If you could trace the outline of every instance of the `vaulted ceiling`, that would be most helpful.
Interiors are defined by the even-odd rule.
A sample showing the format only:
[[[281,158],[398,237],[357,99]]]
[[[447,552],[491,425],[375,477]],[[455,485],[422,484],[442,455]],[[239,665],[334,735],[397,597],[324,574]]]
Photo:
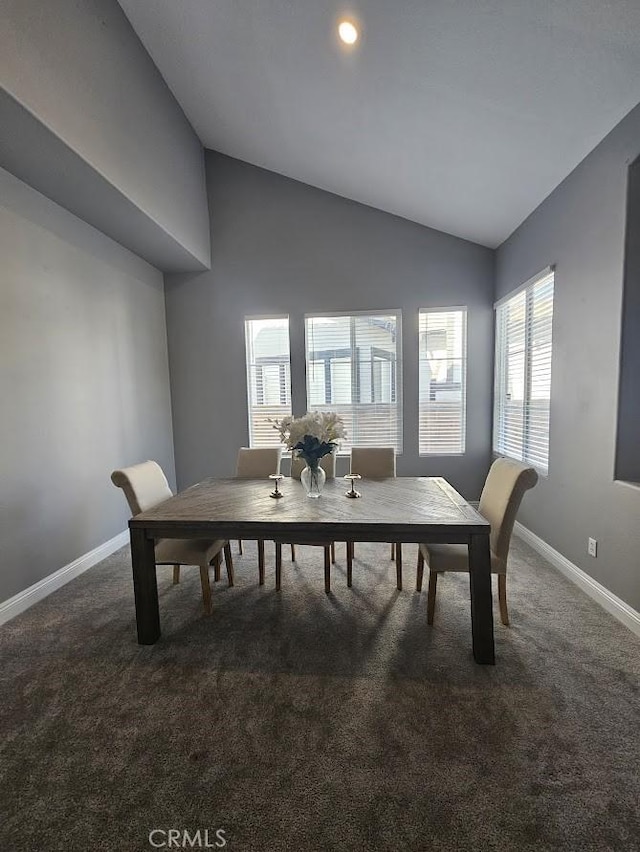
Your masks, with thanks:
[[[206,147],[408,219],[493,247],[498,246],[640,99],[640,0],[359,0],[348,5],[327,0],[122,0],[121,6]],[[360,37],[354,48],[346,49],[336,38],[337,22],[344,16],[360,24]]]

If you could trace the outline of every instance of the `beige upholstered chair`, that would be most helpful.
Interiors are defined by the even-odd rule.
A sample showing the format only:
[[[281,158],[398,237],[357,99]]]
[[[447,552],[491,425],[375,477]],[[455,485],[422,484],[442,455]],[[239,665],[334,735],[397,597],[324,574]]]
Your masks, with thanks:
[[[311,542],[311,546],[322,546],[324,551],[324,562],[325,592],[330,593],[330,565],[335,562],[335,543],[327,544],[318,542],[317,544]],[[319,463],[325,472],[327,480],[335,478],[336,458],[333,452],[320,459]],[[280,591],[281,585],[282,559],[282,545],[276,541],[276,589]],[[300,479],[301,473],[305,466],[304,460],[300,458],[292,458],[290,472],[292,478]],[[295,562],[295,541],[291,545],[291,559]]]
[[[280,474],[281,456],[282,452],[281,447],[255,448],[241,447],[238,452],[236,467],[236,477],[241,478],[262,478],[266,479],[272,474]]]
[[[508,555],[511,537],[517,513],[525,492],[536,485],[539,477],[533,468],[509,459],[499,458],[492,464],[480,498],[479,511],[491,524],[490,542],[491,554],[491,571],[498,575],[499,606],[502,624],[509,626],[506,596],[506,576]],[[429,570],[428,607],[428,625],[433,623],[438,574],[448,571],[469,571],[467,545],[449,544],[419,544],[417,575],[417,590],[421,591],[425,561]]]
[[[353,447],[351,451],[351,470],[358,473],[367,478],[384,478],[396,476],[396,458],[395,449],[391,447]]]
[[[280,447],[268,448],[249,448],[243,447],[238,450],[236,469],[236,478],[266,479],[272,474],[280,474],[280,468],[282,451]],[[263,586],[265,575],[265,563],[264,540],[258,540],[259,583]],[[242,554],[242,541],[238,540],[239,553]]]
[[[396,458],[395,449],[391,447],[353,447],[351,451],[350,471],[359,474],[365,479],[380,479],[396,476]],[[400,543],[396,544],[391,543],[391,559],[396,561],[397,589],[402,590],[402,551]],[[354,543],[347,542],[347,586],[352,587],[352,566],[354,555]]]
[[[229,585],[233,587],[233,566],[229,544],[223,540],[198,540],[160,539],[155,542],[155,564],[173,564],[173,583],[179,583],[180,565],[199,565],[204,606],[207,613],[211,612],[211,592],[209,580],[209,566],[213,561],[218,579],[220,571],[220,554],[224,549]],[[133,516],[152,508],[174,495],[161,468],[154,460],[113,471],[111,475],[112,482],[124,491],[131,512]]]

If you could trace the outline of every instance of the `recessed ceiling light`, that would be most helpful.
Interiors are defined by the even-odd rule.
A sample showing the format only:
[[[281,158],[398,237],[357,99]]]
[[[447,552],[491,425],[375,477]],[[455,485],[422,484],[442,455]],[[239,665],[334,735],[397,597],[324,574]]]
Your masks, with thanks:
[[[358,31],[352,22],[346,20],[341,22],[340,23],[338,29],[339,37],[345,44],[352,45],[358,40]]]

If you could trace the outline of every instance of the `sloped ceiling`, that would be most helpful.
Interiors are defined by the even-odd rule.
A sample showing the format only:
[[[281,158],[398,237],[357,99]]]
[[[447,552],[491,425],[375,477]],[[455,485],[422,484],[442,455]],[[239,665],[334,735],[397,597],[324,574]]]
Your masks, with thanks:
[[[312,185],[490,247],[498,246],[640,99],[640,0],[363,0],[349,5],[323,0],[119,0],[122,7],[205,146]],[[362,36],[354,50],[341,47],[336,37],[336,23],[343,15],[359,22]]]

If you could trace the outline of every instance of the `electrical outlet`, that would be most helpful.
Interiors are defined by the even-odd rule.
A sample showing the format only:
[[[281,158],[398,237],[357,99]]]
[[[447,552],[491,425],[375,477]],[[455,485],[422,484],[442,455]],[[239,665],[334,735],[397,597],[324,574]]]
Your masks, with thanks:
[[[597,540],[590,537],[588,540],[588,554],[596,559],[597,556]]]

